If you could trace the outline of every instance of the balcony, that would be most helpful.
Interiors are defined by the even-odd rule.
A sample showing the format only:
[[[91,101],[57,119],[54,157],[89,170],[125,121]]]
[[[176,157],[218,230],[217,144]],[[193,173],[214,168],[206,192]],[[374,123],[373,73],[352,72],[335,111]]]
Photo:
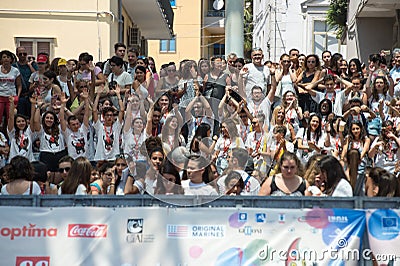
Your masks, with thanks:
[[[225,10],[208,10],[205,17],[204,18],[203,23],[203,27],[211,34],[224,34],[225,30],[224,28],[225,18]]]
[[[147,39],[168,39],[172,38],[173,34],[173,24],[174,14],[170,4],[169,0],[122,0],[122,4],[125,9],[134,22],[140,29],[143,36]]]

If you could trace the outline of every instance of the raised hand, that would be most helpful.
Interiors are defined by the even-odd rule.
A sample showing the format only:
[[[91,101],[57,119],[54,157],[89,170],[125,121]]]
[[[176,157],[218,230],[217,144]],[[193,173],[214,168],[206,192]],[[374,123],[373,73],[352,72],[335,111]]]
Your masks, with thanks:
[[[88,88],[84,88],[81,94],[79,95],[85,100],[89,97],[89,93]]]
[[[66,104],[68,102],[69,98],[67,98],[65,92],[62,92],[60,96],[60,100],[62,104]]]
[[[120,88],[119,84],[117,84],[116,87],[115,91],[116,95],[120,95],[121,90],[121,86]]]

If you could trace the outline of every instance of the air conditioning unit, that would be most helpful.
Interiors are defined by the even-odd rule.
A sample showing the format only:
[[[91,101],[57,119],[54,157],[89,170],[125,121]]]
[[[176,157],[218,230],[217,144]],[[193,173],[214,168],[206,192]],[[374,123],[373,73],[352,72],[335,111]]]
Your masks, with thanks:
[[[133,27],[129,27],[128,30],[128,46],[131,47],[135,47],[139,46],[140,48],[141,42],[141,33],[139,29],[140,28]]]

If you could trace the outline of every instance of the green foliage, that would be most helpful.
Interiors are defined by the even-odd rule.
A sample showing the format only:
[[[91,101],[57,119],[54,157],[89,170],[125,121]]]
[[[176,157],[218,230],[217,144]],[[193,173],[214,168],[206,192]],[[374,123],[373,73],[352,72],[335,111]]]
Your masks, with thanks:
[[[327,21],[328,25],[332,27],[336,32],[336,38],[340,39],[346,27],[347,18],[348,0],[331,0],[327,15]]]
[[[245,2],[244,17],[244,54],[246,58],[251,53],[253,36],[253,7],[252,0],[246,0]]]

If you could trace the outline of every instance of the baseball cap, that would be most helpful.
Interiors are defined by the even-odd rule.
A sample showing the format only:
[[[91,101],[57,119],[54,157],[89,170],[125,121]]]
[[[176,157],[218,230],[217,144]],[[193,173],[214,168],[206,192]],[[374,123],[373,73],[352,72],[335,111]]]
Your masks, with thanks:
[[[67,63],[66,59],[62,58],[60,58],[58,62],[58,66],[65,66]]]
[[[47,63],[48,57],[46,55],[42,54],[40,54],[37,58],[37,62],[40,63]]]

